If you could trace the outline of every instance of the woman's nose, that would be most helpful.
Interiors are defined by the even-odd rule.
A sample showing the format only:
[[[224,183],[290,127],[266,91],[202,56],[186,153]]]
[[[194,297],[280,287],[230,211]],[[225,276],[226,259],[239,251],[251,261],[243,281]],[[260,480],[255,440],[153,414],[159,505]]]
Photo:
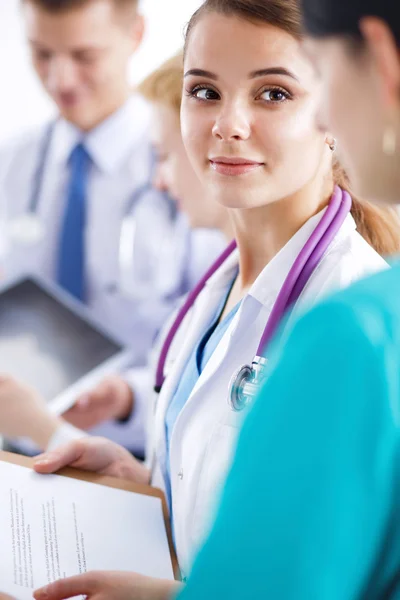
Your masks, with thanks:
[[[251,133],[251,125],[248,112],[245,108],[235,105],[230,105],[222,108],[215,121],[213,128],[213,135],[221,140],[226,142],[237,141],[242,141],[248,139]]]

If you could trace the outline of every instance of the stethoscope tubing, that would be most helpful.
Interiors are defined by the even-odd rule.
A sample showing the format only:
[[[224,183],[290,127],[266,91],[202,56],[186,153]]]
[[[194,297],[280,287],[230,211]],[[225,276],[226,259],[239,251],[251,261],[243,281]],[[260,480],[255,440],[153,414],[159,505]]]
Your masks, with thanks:
[[[194,304],[197,298],[211,277],[224,263],[237,247],[236,241],[232,241],[226,249],[222,253],[208,270],[195,287],[188,295],[186,300],[177,315],[168,333],[162,346],[156,371],[155,385],[154,388],[158,394],[161,390],[164,381],[164,369],[168,352],[179,328],[187,314]]]
[[[257,358],[266,358],[265,353],[269,342],[275,333],[283,317],[289,308],[295,304],[332,241],[339,231],[351,208],[352,203],[350,195],[336,186],[329,204],[324,214],[294,262],[281,288],[263,332],[257,351]],[[164,372],[167,355],[179,328],[187,314],[212,275],[217,271],[236,248],[236,244],[234,240],[225,250],[210,268],[188,296],[184,304],[178,313],[164,341],[160,354],[156,372],[155,391],[159,393],[165,380]]]
[[[56,123],[56,121],[52,121],[46,128],[45,133],[41,142],[39,150],[39,157],[33,177],[32,182],[33,183],[30,198],[28,205],[28,214],[34,215],[38,212],[38,208],[42,190],[44,179],[44,175],[50,151],[51,143]]]
[[[328,228],[324,237],[318,243],[309,259],[303,269],[294,287],[291,295],[289,299],[289,305],[293,305],[297,302],[307,283],[316,269],[326,251],[327,251],[344,222],[351,209],[352,203],[351,197],[347,191],[343,191],[343,194],[341,202],[337,215],[334,216],[334,223]]]
[[[257,356],[266,358],[265,354],[267,346],[273,337],[282,319],[290,307],[296,302],[308,281],[334,237],[338,232],[348,212],[346,204],[343,211],[340,210],[343,204],[342,200],[345,193],[340,188],[336,186],[330,202],[323,216],[298,255],[287,276],[277,297],[260,341],[257,351]]]

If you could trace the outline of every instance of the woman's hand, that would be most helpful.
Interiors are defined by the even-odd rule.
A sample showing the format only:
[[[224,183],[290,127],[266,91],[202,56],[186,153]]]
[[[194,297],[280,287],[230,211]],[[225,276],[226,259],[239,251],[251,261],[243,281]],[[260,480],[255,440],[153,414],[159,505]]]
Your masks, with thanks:
[[[35,600],[62,600],[82,595],[86,596],[87,600],[170,600],[178,593],[180,585],[176,582],[151,578],[132,573],[112,572],[90,572],[78,576],[60,580],[36,591],[34,595]]]
[[[16,599],[8,595],[4,594],[0,592],[0,600],[14,600]]]
[[[41,448],[45,448],[53,435],[61,424],[61,420],[56,416],[51,414],[43,398],[32,388],[18,381],[11,376],[3,375],[0,378],[0,434],[9,438],[24,437],[30,438],[34,442]]]
[[[130,480],[137,483],[150,484],[150,471],[125,449],[117,444],[104,438],[87,437],[72,442],[57,449],[39,456],[34,460],[34,468],[36,472],[44,474],[54,473],[64,467],[73,467],[100,474]]]
[[[98,384],[95,388],[79,397],[73,407],[63,414],[63,418],[76,427],[87,430],[106,421],[114,419],[124,419],[128,417],[134,408],[134,396],[132,391],[127,382],[119,376],[110,376]]]

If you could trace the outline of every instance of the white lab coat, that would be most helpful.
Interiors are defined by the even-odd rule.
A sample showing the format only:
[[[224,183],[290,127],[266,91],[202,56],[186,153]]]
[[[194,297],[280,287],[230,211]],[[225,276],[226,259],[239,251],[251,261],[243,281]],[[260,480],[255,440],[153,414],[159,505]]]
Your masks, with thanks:
[[[251,364],[273,305],[288,272],[300,250],[321,217],[321,213],[308,221],[303,227],[265,268],[244,299],[239,310],[201,375],[175,424],[170,444],[170,464],[174,529],[178,559],[184,575],[189,573],[193,557],[207,532],[220,489],[231,461],[232,453],[244,415],[232,411],[228,403],[228,386],[233,373],[244,364]],[[149,464],[153,464],[153,485],[164,488],[163,467],[166,460],[165,415],[189,356],[205,332],[205,328],[214,314],[228,283],[233,277],[239,261],[236,251],[208,282],[177,334],[169,353],[166,368],[168,375],[150,418],[153,431],[149,453]],[[300,297],[294,312],[302,311],[333,290],[345,287],[363,276],[387,267],[386,263],[356,232],[354,219],[349,215]]]
[[[177,213],[171,213],[171,202],[154,190],[141,203],[135,218],[143,242],[135,262],[145,269],[151,250],[148,240],[152,240],[150,232],[155,222],[164,223],[174,244],[173,252],[158,257],[164,264],[160,272],[168,275],[162,291],[138,299],[126,296],[119,284],[119,246],[121,225],[135,190],[149,181],[152,161],[149,134],[151,123],[151,111],[140,95],[133,95],[123,107],[88,134],[85,138],[85,145],[93,161],[89,180],[87,209],[88,213],[85,244],[87,303],[94,318],[132,350],[132,362],[143,367],[129,379],[135,393],[135,412],[128,424],[110,423],[95,432],[110,436],[124,445],[130,440],[129,448],[137,452],[143,451],[142,390],[149,378],[145,362],[155,336],[176,305],[177,300],[194,285],[225,244],[221,233],[202,230],[191,232],[184,216]],[[7,255],[1,260],[0,268],[4,277],[27,273],[33,273],[51,280],[55,278],[59,234],[65,205],[68,174],[68,160],[72,150],[82,138],[82,133],[64,119],[58,119],[53,132],[48,160],[45,166],[42,188],[37,210],[46,235],[37,243],[27,246],[10,242]],[[40,130],[11,143],[0,151],[0,216],[7,214],[8,223],[14,222],[28,211],[30,195],[45,130],[42,126]],[[7,233],[7,220],[2,233]]]

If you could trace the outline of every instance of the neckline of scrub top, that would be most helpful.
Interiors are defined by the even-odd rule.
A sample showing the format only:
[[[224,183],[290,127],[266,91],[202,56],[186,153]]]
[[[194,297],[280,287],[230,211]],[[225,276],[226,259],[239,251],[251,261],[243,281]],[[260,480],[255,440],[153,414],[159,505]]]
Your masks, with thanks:
[[[219,342],[222,338],[233,319],[241,306],[242,300],[235,305],[223,319],[221,319],[228,301],[233,287],[237,278],[238,270],[229,288],[224,300],[218,308],[216,314],[209,327],[200,341],[196,353],[196,360],[198,375],[200,376],[208,362]]]

